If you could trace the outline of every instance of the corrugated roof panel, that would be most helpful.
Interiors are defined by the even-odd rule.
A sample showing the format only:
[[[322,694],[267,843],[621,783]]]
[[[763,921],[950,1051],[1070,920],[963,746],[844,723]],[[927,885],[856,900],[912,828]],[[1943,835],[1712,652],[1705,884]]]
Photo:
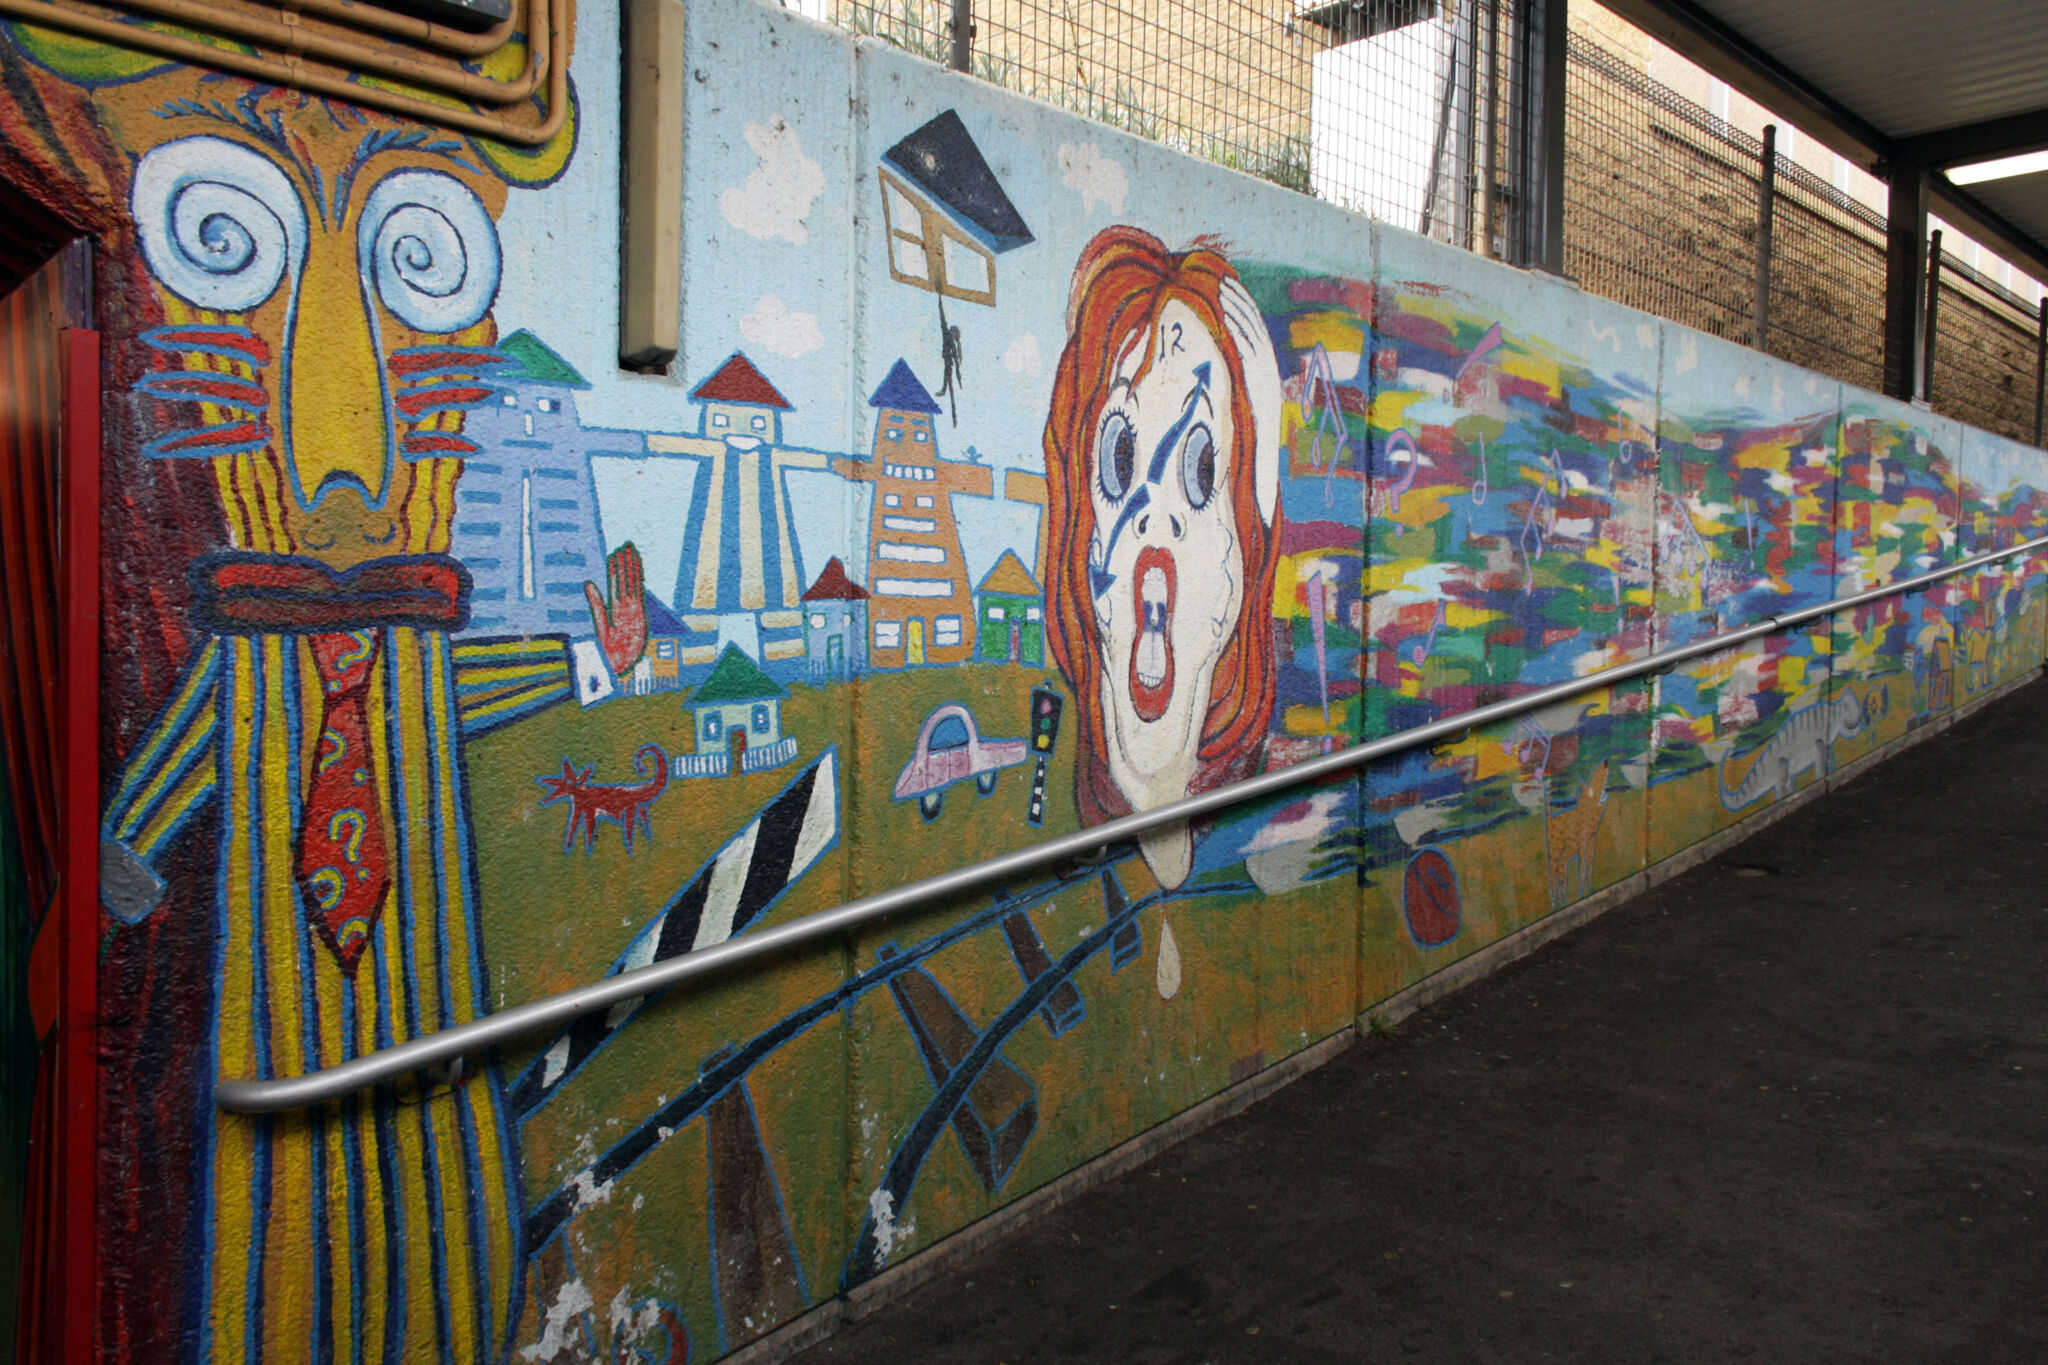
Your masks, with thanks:
[[[1970,192],[1989,208],[2040,242],[2048,242],[2048,171],[2000,180],[1981,182],[1969,187]]]
[[[1698,5],[1884,133],[1901,137],[2048,107],[2048,7],[2039,0],[1829,0],[1695,0]]]

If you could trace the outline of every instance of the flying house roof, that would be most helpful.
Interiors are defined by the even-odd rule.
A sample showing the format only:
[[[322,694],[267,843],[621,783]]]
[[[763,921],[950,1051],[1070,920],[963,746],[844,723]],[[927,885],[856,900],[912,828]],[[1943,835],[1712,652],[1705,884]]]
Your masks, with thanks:
[[[899,358],[869,400],[871,407],[884,410],[938,414],[941,409],[924,385],[917,378],[903,359]]]
[[[1006,596],[1037,598],[1043,594],[1040,586],[1025,567],[1014,550],[1006,550],[980,583],[976,591]]]
[[[869,599],[869,592],[848,578],[840,557],[831,557],[815,582],[803,593],[800,600],[807,602],[820,601],[860,601]]]
[[[965,231],[999,254],[1036,240],[955,111],[948,109],[905,137],[884,155],[884,161],[905,176],[949,213]]]
[[[686,705],[693,707],[709,705],[783,699],[789,695],[787,690],[767,676],[736,644],[728,643],[716,663],[711,673],[692,695]]]
[[[691,392],[690,397],[695,401],[755,405],[790,411],[792,405],[752,364],[741,352],[734,352],[722,365]]]
[[[686,628],[670,609],[651,593],[643,593],[647,627],[650,636],[680,636],[686,634]]]
[[[497,343],[498,347],[513,363],[512,369],[493,372],[492,379],[554,384],[576,389],[588,389],[591,385],[570,364],[526,329],[522,328]]]

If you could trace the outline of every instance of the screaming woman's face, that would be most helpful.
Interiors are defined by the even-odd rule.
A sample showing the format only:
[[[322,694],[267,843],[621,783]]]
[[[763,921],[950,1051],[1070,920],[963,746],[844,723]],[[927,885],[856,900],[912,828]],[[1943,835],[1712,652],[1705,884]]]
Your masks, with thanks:
[[[1160,310],[1155,328],[1127,339],[1094,431],[1088,481],[1095,519],[1089,574],[1102,664],[1101,684],[1109,767],[1134,808],[1142,809],[1186,796],[1196,763],[1215,667],[1242,606],[1245,578],[1234,518],[1228,463],[1234,446],[1229,369],[1216,340],[1189,307],[1175,300]]]

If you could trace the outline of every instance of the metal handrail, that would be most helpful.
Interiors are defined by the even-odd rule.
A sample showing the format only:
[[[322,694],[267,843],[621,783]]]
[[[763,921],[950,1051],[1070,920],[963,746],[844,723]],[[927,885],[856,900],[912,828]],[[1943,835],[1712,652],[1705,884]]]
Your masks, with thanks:
[[[268,1113],[310,1106],[655,993],[726,968],[832,937],[891,915],[1055,863],[1097,854],[1106,846],[1244,801],[1351,769],[1372,760],[1526,713],[1630,678],[1667,671],[1684,661],[1894,595],[1907,593],[2014,556],[2048,548],[2048,535],[2006,549],[1981,553],[1940,569],[1781,615],[1366,742],[855,900],[769,928],[476,1019],[302,1075],[266,1080],[224,1079],[216,1083],[215,1100],[222,1109],[239,1113]]]

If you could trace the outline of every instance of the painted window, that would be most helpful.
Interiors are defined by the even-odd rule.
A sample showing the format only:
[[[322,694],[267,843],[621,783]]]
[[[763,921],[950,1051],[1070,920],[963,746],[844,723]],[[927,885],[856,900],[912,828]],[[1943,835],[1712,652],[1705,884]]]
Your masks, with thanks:
[[[901,623],[892,621],[877,621],[874,626],[874,642],[876,647],[892,649],[901,647]]]
[[[936,619],[934,635],[935,644],[943,646],[960,644],[962,636],[962,625],[960,616],[941,616]]]
[[[1030,606],[1026,608],[1025,620],[1035,622],[1041,620],[1041,609],[1036,606]]]
[[[728,427],[730,423],[729,415],[721,412],[719,413],[714,413],[712,417],[712,424],[714,428],[724,429]]]
[[[1006,610],[1001,606],[991,605],[986,608],[986,617],[992,621],[1002,621],[1006,619]]]
[[[901,497],[897,494],[890,493],[884,495],[884,506],[893,508],[901,506]]]
[[[824,629],[826,625],[826,618],[824,614],[820,613],[812,613],[809,618],[809,624],[814,629]]]
[[[558,400],[544,397],[536,400],[535,406],[540,412],[547,413],[555,412],[559,406]]]
[[[874,544],[875,557],[882,560],[935,564],[945,564],[947,556],[945,549],[940,546],[909,544],[878,539]]]
[[[948,236],[943,242],[942,255],[945,279],[952,292],[963,292],[971,294],[992,293],[994,288],[992,261],[986,252],[971,244]]]
[[[929,441],[930,437],[928,431],[921,429],[917,429],[914,434],[914,440],[919,443],[925,443]]]
[[[515,393],[506,393],[501,395],[501,405],[508,408],[516,408],[518,405],[518,399]]]
[[[771,727],[770,707],[766,704],[755,704],[752,709],[752,730],[758,734],[767,734]]]
[[[934,752],[965,747],[969,742],[969,734],[963,721],[957,715],[949,715],[942,718],[933,728],[927,747],[928,751]]]
[[[721,737],[722,729],[721,717],[719,713],[712,712],[705,715],[703,721],[703,738],[714,741]]]
[[[931,508],[935,507],[935,501],[933,497],[928,495],[918,495],[915,500],[915,505],[920,508]]]
[[[764,432],[767,428],[767,417],[761,413],[752,416],[750,425],[755,432]]]
[[[674,641],[664,640],[656,642],[656,657],[662,659],[671,659],[675,657],[676,646]]]

